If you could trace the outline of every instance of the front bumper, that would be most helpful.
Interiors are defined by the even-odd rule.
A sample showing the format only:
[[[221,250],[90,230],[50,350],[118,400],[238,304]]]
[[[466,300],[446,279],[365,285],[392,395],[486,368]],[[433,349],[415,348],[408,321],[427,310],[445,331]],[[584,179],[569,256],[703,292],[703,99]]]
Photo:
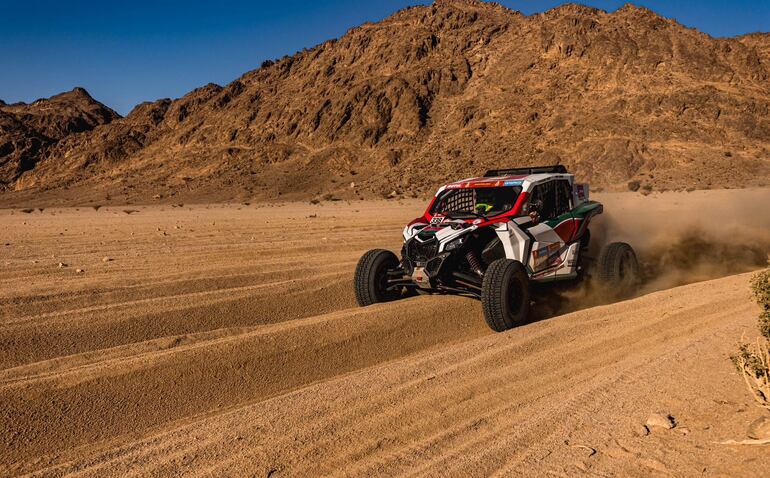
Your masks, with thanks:
[[[444,253],[438,254],[439,244],[438,240],[434,238],[428,241],[420,242],[416,238],[412,238],[403,245],[402,252],[402,262],[405,273],[421,288],[430,288],[435,287],[437,278],[440,274],[445,261],[452,253]]]

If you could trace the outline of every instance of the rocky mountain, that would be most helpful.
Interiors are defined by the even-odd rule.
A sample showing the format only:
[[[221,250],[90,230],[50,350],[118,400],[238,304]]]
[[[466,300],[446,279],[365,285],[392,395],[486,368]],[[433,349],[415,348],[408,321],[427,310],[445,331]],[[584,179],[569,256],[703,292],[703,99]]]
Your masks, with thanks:
[[[476,175],[491,167],[564,163],[596,188],[626,190],[630,185],[646,190],[770,185],[770,36],[762,33],[720,40],[630,4],[611,13],[578,5],[565,5],[529,17],[496,4],[472,0],[437,0],[433,5],[405,9],[378,23],[363,24],[340,38],[263,65],[223,87],[210,84],[177,99],[141,104],[124,118],[101,114],[97,127],[84,128],[41,146],[34,160],[12,168],[2,154],[4,180],[10,192],[3,195],[5,202],[50,197],[143,202],[153,197],[174,200],[353,198],[428,194],[445,180]]]
[[[11,185],[26,172],[34,170],[37,165],[45,156],[47,151],[64,138],[74,134],[93,130],[96,126],[109,123],[120,117],[117,113],[95,100],[83,88],[76,88],[71,91],[57,95],[47,99],[40,99],[30,104],[20,103],[10,104],[0,101],[0,187]]]

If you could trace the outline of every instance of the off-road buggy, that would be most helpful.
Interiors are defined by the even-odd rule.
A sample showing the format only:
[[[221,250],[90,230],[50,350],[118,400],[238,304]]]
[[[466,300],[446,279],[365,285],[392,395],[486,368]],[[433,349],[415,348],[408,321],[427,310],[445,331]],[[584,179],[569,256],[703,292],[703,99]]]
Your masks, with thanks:
[[[486,322],[494,331],[503,331],[525,322],[530,312],[532,287],[557,281],[580,281],[590,275],[603,289],[618,296],[630,294],[637,284],[639,267],[635,253],[627,243],[607,243],[594,258],[589,257],[590,225],[592,219],[603,211],[602,204],[589,200],[588,184],[575,184],[574,177],[561,165],[553,166],[491,170],[482,177],[466,179],[448,184],[439,189],[424,214],[407,225],[403,232],[404,242],[400,259],[391,251],[376,249],[364,253],[357,265],[354,279],[356,300],[362,306],[394,300],[417,293],[458,294],[481,299]]]

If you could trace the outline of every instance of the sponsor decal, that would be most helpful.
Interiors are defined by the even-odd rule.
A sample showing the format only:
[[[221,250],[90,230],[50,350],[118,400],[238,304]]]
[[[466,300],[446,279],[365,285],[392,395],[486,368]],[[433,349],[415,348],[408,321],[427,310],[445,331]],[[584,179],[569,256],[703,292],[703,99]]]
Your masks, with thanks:
[[[557,254],[560,248],[560,243],[550,243],[532,251],[532,256],[533,270],[536,271],[552,266],[561,262],[561,257]]]
[[[547,246],[533,251],[533,257],[536,259],[541,258],[539,257],[547,256],[548,252],[548,248]]]
[[[467,181],[449,184],[445,186],[445,189],[479,188],[508,186],[519,186],[524,183],[520,180],[496,180],[492,181],[488,180],[467,180]]]
[[[443,216],[439,216],[437,215],[432,218],[430,222],[431,225],[441,224],[444,221],[445,217]]]

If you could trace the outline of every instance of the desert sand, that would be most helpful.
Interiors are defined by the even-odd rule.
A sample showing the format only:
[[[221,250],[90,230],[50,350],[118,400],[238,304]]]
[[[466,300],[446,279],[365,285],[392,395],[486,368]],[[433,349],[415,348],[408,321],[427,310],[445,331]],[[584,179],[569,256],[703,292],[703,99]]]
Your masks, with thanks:
[[[608,211],[595,231],[636,244],[649,278],[639,298],[600,306],[579,291],[536,321],[499,335],[485,327],[479,302],[466,298],[423,296],[361,309],[355,305],[350,278],[362,252],[378,246],[399,250],[402,225],[423,211],[423,201],[365,201],[309,203],[57,208],[0,211],[0,475],[72,476],[395,476],[759,476],[770,467],[770,448],[723,445],[722,441],[745,438],[746,425],[760,414],[728,358],[741,336],[755,336],[756,306],[749,300],[748,279],[768,253],[770,190],[724,190],[687,193],[598,195]],[[651,413],[670,414],[677,425],[670,429],[643,426]]]

